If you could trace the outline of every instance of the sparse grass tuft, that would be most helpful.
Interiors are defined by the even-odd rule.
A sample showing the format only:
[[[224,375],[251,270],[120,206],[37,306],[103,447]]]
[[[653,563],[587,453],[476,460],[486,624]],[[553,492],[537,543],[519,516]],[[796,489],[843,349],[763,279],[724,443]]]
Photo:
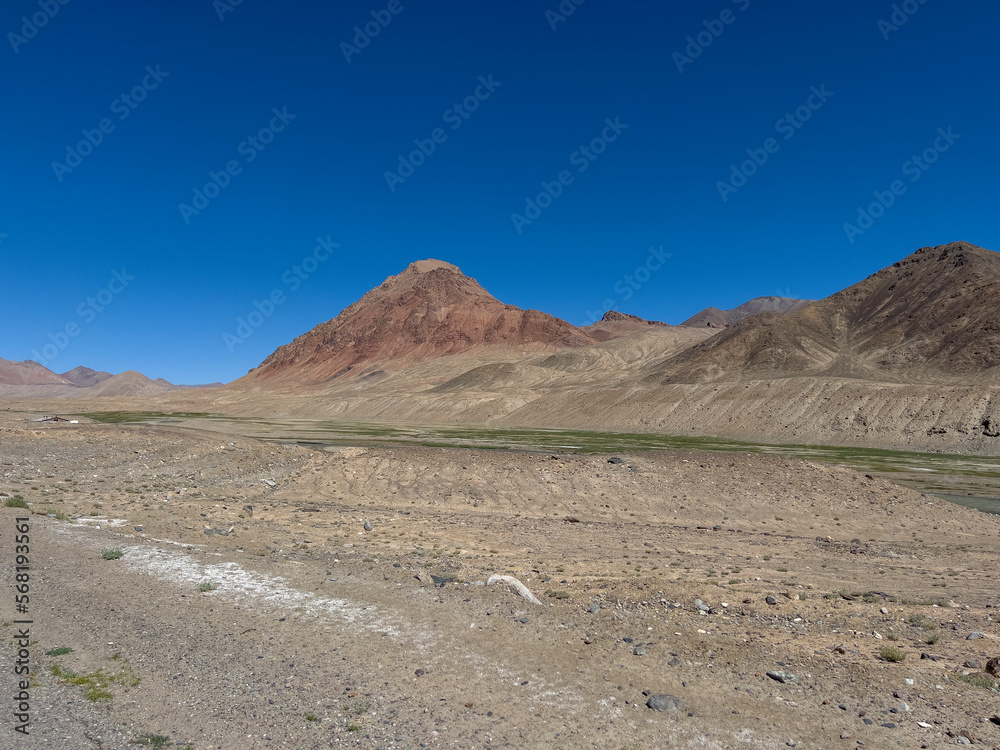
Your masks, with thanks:
[[[884,646],[879,649],[879,658],[887,662],[896,663],[904,661],[906,657],[906,653],[900,649],[894,646]]]
[[[113,560],[122,558],[124,554],[123,550],[119,548],[106,548],[102,550],[102,556],[104,560]]]
[[[57,657],[65,654],[72,653],[73,649],[69,647],[60,647],[49,650],[46,653],[47,656]]]
[[[163,750],[169,746],[170,740],[169,736],[153,734],[139,736],[131,744],[145,746],[159,750]]]
[[[10,507],[28,509],[29,507],[23,497],[18,495],[4,499],[4,507]]]
[[[952,678],[963,683],[976,687],[993,690],[997,689],[997,684],[993,677],[983,673],[966,675],[960,674],[953,675]]]
[[[568,591],[554,590],[546,590],[546,595],[552,598],[559,599],[569,599],[570,595]]]
[[[208,592],[216,589],[218,585],[211,581],[205,581],[197,585],[197,590],[200,592]]]
[[[318,721],[318,717],[315,713],[311,712],[308,712],[305,717],[307,721],[314,722]]]

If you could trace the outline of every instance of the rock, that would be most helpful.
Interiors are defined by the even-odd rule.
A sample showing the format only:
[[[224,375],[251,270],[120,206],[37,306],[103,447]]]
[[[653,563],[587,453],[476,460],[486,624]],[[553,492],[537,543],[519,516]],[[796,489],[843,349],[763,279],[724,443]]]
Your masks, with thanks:
[[[889,611],[886,607],[882,607],[880,610],[881,614],[886,615],[890,612]]]
[[[681,661],[679,660],[680,659],[675,657],[670,659],[667,663],[667,665],[672,667],[676,667],[681,665]]]
[[[986,663],[985,670],[988,674],[995,676],[1000,676],[1000,657],[996,657],[991,659]]]
[[[963,667],[970,669],[977,670],[981,669],[981,662],[974,660],[967,660],[963,662]]]
[[[364,524],[364,530],[367,531],[371,531],[373,527],[370,521],[366,520]]]
[[[846,654],[847,648],[845,645],[839,645],[831,649],[835,652],[842,655]]]
[[[609,465],[610,464],[622,464],[624,463],[623,459],[622,459],[618,457],[613,457],[608,460]]]
[[[974,631],[966,637],[966,640],[975,640],[984,638],[984,634],[979,631]]]
[[[136,526],[134,528],[135,531],[140,533],[144,531],[143,530],[144,527],[140,525]]]
[[[972,733],[967,730],[963,730],[958,733],[959,739],[964,738],[969,742],[961,744],[975,744],[977,741],[976,737]]]
[[[646,704],[651,710],[662,712],[679,712],[683,710],[683,704],[677,697],[667,694],[656,694],[650,696]]]
[[[638,656],[642,656],[647,654],[647,649],[641,646],[636,646],[633,650],[634,655]]]
[[[253,517],[253,507],[251,504],[247,504],[243,506],[243,510],[249,517]]]
[[[766,673],[768,677],[782,684],[788,684],[797,682],[799,678],[793,673],[777,670],[773,670]]]
[[[596,614],[600,609],[600,604],[595,602],[595,603],[591,604],[590,608],[589,609],[589,613],[594,614]]]
[[[421,669],[416,669],[414,673],[417,677],[423,676],[425,674],[425,670]]]
[[[274,488],[278,485],[272,480],[266,479],[262,479],[261,482],[272,488]]]
[[[921,653],[920,655],[920,659],[925,660],[937,661],[938,659],[937,657],[933,656],[928,653]]]
[[[906,702],[901,702],[897,707],[898,712],[907,712],[912,711],[910,707]]]
[[[770,595],[768,595],[765,599],[766,603],[770,605],[775,605],[777,604],[777,600],[774,596]]]

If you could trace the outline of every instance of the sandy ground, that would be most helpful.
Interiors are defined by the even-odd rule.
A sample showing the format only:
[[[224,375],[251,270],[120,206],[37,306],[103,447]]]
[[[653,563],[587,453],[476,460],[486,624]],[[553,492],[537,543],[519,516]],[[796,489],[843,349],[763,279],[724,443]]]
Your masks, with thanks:
[[[2,747],[127,748],[138,738],[158,736],[195,748],[461,747],[704,748],[935,748],[960,744],[1000,747],[1000,696],[984,669],[1000,654],[999,519],[849,471],[771,456],[658,453],[584,456],[421,448],[320,451],[189,429],[132,425],[38,425],[0,412],[0,491],[30,504],[31,736],[17,735],[9,709],[0,729]],[[3,695],[13,696],[17,630],[12,582],[0,604]],[[15,507],[0,509],[0,558],[4,580],[13,582]],[[485,585],[492,575],[514,575],[542,602],[532,604],[502,582]],[[683,709],[664,713],[647,708],[648,693],[675,695]],[[906,655],[899,663],[880,659],[880,649],[892,646]],[[108,696],[89,693],[103,675]],[[109,549],[122,549],[121,559],[102,559]]]

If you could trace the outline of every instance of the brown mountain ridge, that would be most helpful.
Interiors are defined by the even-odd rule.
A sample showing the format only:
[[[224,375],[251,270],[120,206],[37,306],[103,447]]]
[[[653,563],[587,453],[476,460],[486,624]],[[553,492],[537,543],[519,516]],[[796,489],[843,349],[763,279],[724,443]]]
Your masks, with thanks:
[[[490,295],[477,281],[466,276],[455,266],[439,260],[424,260],[413,263],[399,275],[392,276],[335,317],[274,351],[262,364],[234,384],[241,385],[275,383],[292,386],[374,374],[386,369],[400,369],[412,364],[485,347],[502,347],[532,351],[551,351],[592,345],[596,341],[571,324],[549,314],[505,304]]]
[[[720,380],[777,378],[807,375],[872,379],[884,382],[938,382],[958,378],[965,381],[996,378],[1000,356],[1000,254],[962,241],[936,247],[925,247],[860,282],[825,299],[790,314],[763,313],[750,318],[664,362],[649,378],[654,383],[694,383]]]

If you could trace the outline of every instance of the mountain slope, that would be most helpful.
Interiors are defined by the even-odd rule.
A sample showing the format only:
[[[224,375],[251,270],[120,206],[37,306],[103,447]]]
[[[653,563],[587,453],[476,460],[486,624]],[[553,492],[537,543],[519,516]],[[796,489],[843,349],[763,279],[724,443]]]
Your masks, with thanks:
[[[567,322],[547,314],[503,304],[456,267],[440,260],[417,261],[397,276],[392,276],[335,317],[276,350],[258,367],[235,383],[239,385],[257,384],[265,381],[295,386],[372,373],[383,367],[398,369],[414,363],[483,347],[503,347],[535,351],[544,351],[591,345],[595,341]]]
[[[600,321],[580,329],[597,341],[603,342],[631,334],[643,332],[652,327],[671,327],[665,323],[658,321],[649,321],[634,315],[626,314],[611,310],[605,314]]]
[[[815,375],[871,379],[886,382],[937,382],[958,377],[969,382],[995,375],[1000,355],[1000,255],[962,241],[936,247],[926,247],[857,284],[798,311],[784,315],[765,313],[749,318],[717,336],[668,360],[651,372],[649,382],[676,383]]]
[[[713,307],[706,308],[682,323],[681,326],[720,328],[725,328],[734,325],[748,317],[764,312],[774,312],[785,314],[799,310],[811,304],[812,300],[803,300],[772,296],[765,296],[752,299],[735,308],[728,310],[723,310]]]
[[[70,380],[53,372],[39,363],[32,360],[28,360],[21,362],[7,360],[0,358],[0,385],[45,385],[56,384],[67,385],[72,384]]]
[[[82,366],[77,366],[76,368],[61,374],[61,377],[80,387],[90,387],[98,384],[112,377],[112,374],[104,371],[96,371],[90,368]]]

